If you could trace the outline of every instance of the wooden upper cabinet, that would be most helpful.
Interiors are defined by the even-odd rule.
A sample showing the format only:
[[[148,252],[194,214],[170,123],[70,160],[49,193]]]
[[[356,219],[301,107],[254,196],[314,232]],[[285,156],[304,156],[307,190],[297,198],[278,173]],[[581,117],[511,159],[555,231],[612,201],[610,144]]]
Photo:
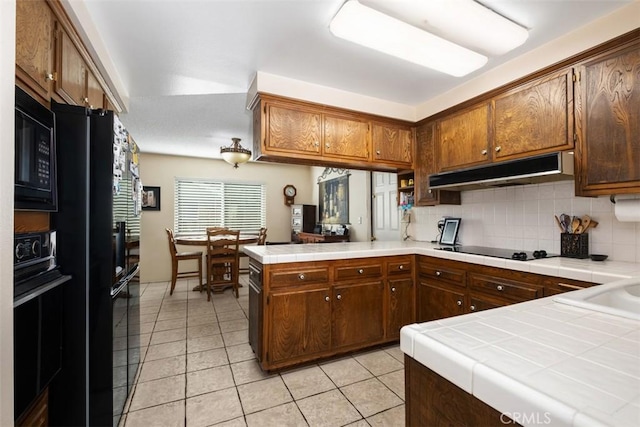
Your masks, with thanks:
[[[85,105],[86,91],[86,77],[87,69],[83,58],[66,31],[58,27],[56,34],[56,64],[57,78],[55,82],[55,92],[68,103],[78,105]]]
[[[267,133],[265,143],[265,148],[269,150],[286,151],[293,153],[314,154],[320,154],[320,143],[322,136],[321,122],[322,118],[320,113],[306,110],[302,108],[290,108],[274,104],[267,104]]]
[[[344,158],[351,158],[365,161],[369,159],[370,148],[369,125],[368,121],[359,119],[354,117],[343,117],[338,115],[324,114],[324,137],[323,154],[327,156],[336,156]]]
[[[54,78],[54,53],[53,38],[55,23],[55,17],[47,2],[43,0],[17,0],[16,5],[16,77],[45,100],[49,101],[51,93],[51,83]]]
[[[495,161],[519,157],[528,156],[561,150],[566,150],[574,148],[573,137],[573,74],[571,68],[534,81],[505,93],[492,100],[494,116],[493,148],[493,157]]]
[[[491,158],[489,133],[490,105],[486,103],[465,111],[443,119],[438,124],[439,137],[436,144],[436,171],[453,170],[488,162]]]
[[[414,179],[414,198],[416,206],[428,206],[440,204],[455,204],[459,205],[461,203],[460,192],[455,191],[433,190],[429,188],[428,176],[436,171],[434,155],[436,134],[436,122],[430,122],[416,127],[416,157]]]
[[[373,123],[372,130],[373,160],[377,162],[384,162],[396,164],[402,167],[413,168],[413,130],[409,127],[405,127],[395,126],[391,124]]]
[[[90,108],[95,109],[100,109],[105,107],[105,97],[104,92],[100,84],[95,76],[91,71],[87,69],[86,72],[86,95],[87,101],[86,105]]]
[[[578,67],[579,81],[576,87],[576,131],[578,139],[576,146],[576,195],[587,196],[603,195],[615,193],[640,193],[640,39],[636,39],[611,52],[592,59]]]

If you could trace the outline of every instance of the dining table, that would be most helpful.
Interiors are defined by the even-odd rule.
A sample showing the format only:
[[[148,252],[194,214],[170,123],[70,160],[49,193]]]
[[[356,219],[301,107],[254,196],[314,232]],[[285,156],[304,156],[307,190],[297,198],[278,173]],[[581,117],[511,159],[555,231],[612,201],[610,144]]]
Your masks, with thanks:
[[[207,234],[201,235],[177,237],[175,240],[177,245],[198,246],[207,246]],[[240,234],[239,239],[239,245],[241,246],[247,244],[258,243],[258,235],[246,234]],[[206,283],[201,283],[200,285],[197,285],[191,290],[195,291],[199,291],[204,290],[203,285],[207,286]],[[224,291],[225,288],[218,289],[212,289],[212,292],[218,293]],[[207,256],[206,250],[202,253],[204,254],[204,259],[203,261],[206,265],[206,254]],[[238,285],[242,288],[242,283]]]

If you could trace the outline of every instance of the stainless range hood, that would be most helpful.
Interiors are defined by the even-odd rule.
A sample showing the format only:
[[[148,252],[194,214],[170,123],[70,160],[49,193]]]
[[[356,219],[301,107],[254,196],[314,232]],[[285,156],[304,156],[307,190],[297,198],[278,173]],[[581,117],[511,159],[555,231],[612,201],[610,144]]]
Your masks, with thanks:
[[[510,161],[499,162],[450,172],[429,175],[429,188],[434,189],[468,190],[538,183],[565,180],[574,180],[574,159],[573,152],[557,152],[554,153]]]

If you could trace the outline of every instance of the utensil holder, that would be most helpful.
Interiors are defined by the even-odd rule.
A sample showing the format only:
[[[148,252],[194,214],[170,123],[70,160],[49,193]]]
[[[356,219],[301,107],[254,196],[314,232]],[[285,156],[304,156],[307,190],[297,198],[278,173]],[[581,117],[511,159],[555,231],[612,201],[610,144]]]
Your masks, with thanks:
[[[588,234],[584,233],[579,234],[565,233],[561,233],[561,256],[581,259],[588,258],[589,249],[588,248]]]

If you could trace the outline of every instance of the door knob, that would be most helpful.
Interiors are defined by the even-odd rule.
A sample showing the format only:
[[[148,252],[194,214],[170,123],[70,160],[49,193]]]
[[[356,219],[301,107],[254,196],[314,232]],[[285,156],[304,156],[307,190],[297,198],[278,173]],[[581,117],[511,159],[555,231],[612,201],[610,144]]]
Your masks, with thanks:
[[[339,300],[341,300],[341,296],[339,293],[337,296],[338,301]]]

